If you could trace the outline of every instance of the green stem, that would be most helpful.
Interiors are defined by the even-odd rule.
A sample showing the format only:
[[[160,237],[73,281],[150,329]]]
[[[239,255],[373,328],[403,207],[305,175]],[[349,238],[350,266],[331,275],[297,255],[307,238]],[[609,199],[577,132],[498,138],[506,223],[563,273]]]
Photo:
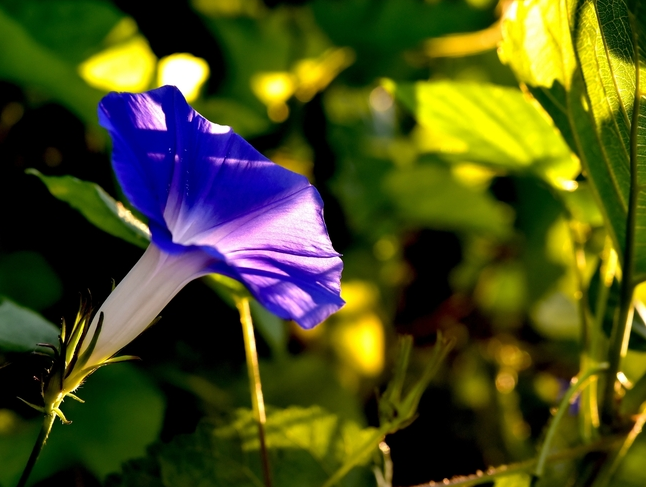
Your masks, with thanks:
[[[18,483],[16,487],[23,487],[25,486],[43,448],[47,440],[56,416],[52,410],[44,415],[43,422],[40,432],[29,458]]]
[[[577,300],[581,326],[581,358],[580,369],[582,374],[598,365],[598,358],[596,353],[598,338],[598,333],[595,327],[595,323],[589,312],[589,304],[585,282],[585,274],[586,266],[583,239],[576,227],[576,221],[569,215],[569,226],[574,252],[574,268],[579,296]],[[592,379],[588,386],[581,393],[581,409],[580,422],[582,439],[587,443],[598,437],[599,420],[597,382]],[[601,285],[605,284],[601,280]]]
[[[549,427],[544,441],[541,447],[534,471],[534,477],[539,478],[543,475],[550,448],[559,425],[568,408],[573,397],[586,383],[591,377],[605,370],[606,364],[586,371],[585,371],[567,390]]]
[[[258,426],[258,431],[263,472],[264,482],[266,487],[271,487],[271,480],[268,454],[265,437],[265,429],[266,417],[259,370],[258,357],[256,347],[253,324],[250,312],[249,300],[245,297],[238,297],[236,300],[236,305],[239,311],[243,332],[248,373],[253,412]]]

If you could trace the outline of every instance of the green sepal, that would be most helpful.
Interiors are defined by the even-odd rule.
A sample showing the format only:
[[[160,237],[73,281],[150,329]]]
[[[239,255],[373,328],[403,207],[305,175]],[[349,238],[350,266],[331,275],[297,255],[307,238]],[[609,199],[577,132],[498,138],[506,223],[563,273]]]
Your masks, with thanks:
[[[24,403],[37,411],[41,412],[42,413],[46,413],[46,409],[44,407],[36,405],[27,401],[22,398],[17,396],[17,400],[18,399]]]
[[[88,332],[90,323],[91,307],[86,301],[82,300],[80,308],[77,314],[70,338],[69,342],[65,343],[65,361],[66,377],[71,373],[78,359],[77,349],[79,345],[83,343]]]
[[[124,362],[129,361],[140,361],[141,359],[140,357],[131,355],[123,355],[125,356],[120,356],[111,358],[104,361],[102,365],[107,365]]]
[[[90,343],[84,352],[78,357],[77,366],[82,368],[86,364],[95,348],[97,342],[102,328],[104,317],[103,311],[99,315],[96,328]],[[85,329],[84,338],[87,333],[87,329],[90,325],[89,326],[89,319],[84,327]]]
[[[62,423],[68,425],[72,423],[72,421],[68,420],[67,419],[64,414],[60,409],[59,407],[52,408],[52,412],[58,416]]]
[[[72,393],[68,393],[67,392],[66,397],[69,397],[79,402],[84,404],[85,402],[84,400]]]

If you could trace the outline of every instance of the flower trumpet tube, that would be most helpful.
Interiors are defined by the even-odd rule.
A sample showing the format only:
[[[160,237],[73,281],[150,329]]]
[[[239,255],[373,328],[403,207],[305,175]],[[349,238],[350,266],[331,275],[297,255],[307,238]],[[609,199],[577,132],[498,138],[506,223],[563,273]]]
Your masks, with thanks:
[[[152,242],[141,259],[115,289],[95,315],[87,336],[94,336],[101,316],[103,323],[87,361],[88,367],[109,359],[144,330],[179,290],[192,279],[211,273],[218,273],[241,282],[264,307],[281,318],[293,320],[305,329],[315,326],[345,304],[340,296],[341,259],[331,245],[323,218],[323,204],[318,192],[304,177],[272,163],[228,127],[209,122],[189,106],[177,88],[166,86],[143,94],[109,93],[99,105],[99,121],[109,132],[113,141],[112,163],[118,180],[127,198],[149,221]],[[83,354],[91,342],[86,339],[79,350]]]

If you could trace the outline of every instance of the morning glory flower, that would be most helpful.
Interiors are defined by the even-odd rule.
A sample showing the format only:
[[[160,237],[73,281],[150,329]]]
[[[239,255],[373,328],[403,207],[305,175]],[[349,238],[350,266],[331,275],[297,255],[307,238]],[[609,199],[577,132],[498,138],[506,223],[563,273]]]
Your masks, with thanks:
[[[99,122],[109,132],[113,141],[112,164],[119,182],[127,198],[149,221],[151,244],[139,261],[115,289],[96,313],[88,335],[92,337],[100,315],[103,319],[101,331],[87,364],[97,364],[112,356],[144,330],[182,287],[192,280],[210,273],[218,273],[241,282],[266,309],[283,319],[291,319],[308,330],[344,305],[340,295],[341,258],[331,245],[323,218],[322,201],[317,191],[306,179],[269,161],[229,127],[211,123],[189,106],[177,87],[165,86],[142,94],[110,93],[99,104]]]

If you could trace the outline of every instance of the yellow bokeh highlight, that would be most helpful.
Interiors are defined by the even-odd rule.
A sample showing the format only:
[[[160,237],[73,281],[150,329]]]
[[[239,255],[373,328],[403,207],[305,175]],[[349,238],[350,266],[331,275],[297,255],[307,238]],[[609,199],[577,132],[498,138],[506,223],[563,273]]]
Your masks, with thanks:
[[[562,390],[561,384],[555,376],[546,372],[542,372],[537,374],[534,380],[534,389],[540,399],[549,404],[556,404],[563,391]]]
[[[339,73],[354,62],[355,56],[354,51],[349,48],[340,48],[338,49],[330,49],[317,58],[309,58],[300,60],[291,71],[259,72],[252,76],[250,83],[252,91],[255,95],[267,108],[267,114],[270,120],[279,123],[285,121],[289,115],[289,108],[286,102],[294,95],[300,102],[308,102],[319,92],[326,88]]]
[[[384,338],[383,325],[377,315],[373,313],[365,313],[348,322],[336,332],[336,339],[338,350],[349,365],[362,375],[373,377],[379,375],[383,369],[384,361]]]
[[[344,315],[347,314],[362,313],[373,308],[378,301],[378,292],[375,286],[367,282],[356,280],[352,281],[343,282],[341,294],[342,298],[346,301],[346,305],[341,309],[340,313]]]
[[[270,105],[278,103],[284,103],[293,95],[295,88],[295,80],[292,74],[282,71],[278,72],[260,72],[255,74],[251,80],[251,86],[252,90],[259,100],[265,104]]]
[[[165,57],[160,60],[157,67],[158,71],[157,78],[157,82],[158,86],[169,85],[174,85],[180,90],[189,103],[196,100],[202,87],[209,77],[210,73],[210,69],[208,63],[203,59],[188,53],[177,53]]]
[[[9,409],[0,409],[0,435],[9,435],[15,433],[19,428],[22,422],[20,417],[13,411]]]
[[[385,357],[385,334],[383,324],[375,309],[378,303],[378,291],[372,284],[362,281],[343,282],[342,289],[342,296],[347,305],[336,314],[332,338],[332,342],[337,354],[345,364],[361,376],[374,377],[383,372]]]
[[[293,71],[298,83],[295,95],[301,102],[306,102],[312,99],[316,93],[325,89],[338,74],[353,63],[355,59],[355,55],[353,50],[349,48],[340,48],[336,49],[330,49],[317,58],[310,58],[299,61],[295,66]]]
[[[396,256],[399,251],[399,242],[397,238],[391,235],[381,237],[373,246],[373,253],[376,258],[381,261],[387,261],[391,259]]]
[[[267,106],[267,113],[270,120],[279,123],[287,119],[289,115],[289,108],[286,103],[293,94],[295,89],[295,80],[293,75],[287,72],[261,72],[255,74],[251,80],[251,88],[253,92],[260,101]]]
[[[108,48],[90,57],[79,65],[79,74],[90,86],[106,91],[118,91],[141,92],[147,90],[151,85],[157,60],[147,41],[143,36],[137,35],[129,40],[117,45]]]

